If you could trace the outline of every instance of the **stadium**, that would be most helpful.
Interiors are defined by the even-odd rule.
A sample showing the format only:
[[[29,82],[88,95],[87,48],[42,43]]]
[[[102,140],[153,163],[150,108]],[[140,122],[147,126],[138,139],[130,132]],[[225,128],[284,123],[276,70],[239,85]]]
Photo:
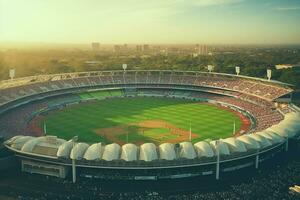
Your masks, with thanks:
[[[249,168],[258,169],[263,162],[273,159],[281,152],[288,152],[291,146],[299,141],[300,125],[300,109],[291,102],[293,86],[277,81],[237,75],[208,72],[159,70],[117,70],[115,71],[102,71],[44,75],[13,79],[0,82],[0,135],[4,135],[4,145],[17,158],[19,167],[25,172],[65,178],[72,176],[73,182],[78,177],[109,180],[155,180],[178,179],[202,176],[220,180],[223,174]]]

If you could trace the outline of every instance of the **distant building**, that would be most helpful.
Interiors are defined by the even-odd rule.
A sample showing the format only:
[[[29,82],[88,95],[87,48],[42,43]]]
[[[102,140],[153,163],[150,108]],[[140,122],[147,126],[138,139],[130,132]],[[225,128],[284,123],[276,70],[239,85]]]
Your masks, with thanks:
[[[114,52],[118,53],[119,52],[121,51],[121,46],[119,45],[114,45]]]
[[[295,65],[289,64],[279,64],[274,66],[276,67],[274,68],[279,69],[285,69],[297,67],[300,67],[300,64],[293,64]]]
[[[143,46],[141,45],[136,45],[136,51],[138,52],[142,52],[143,48]]]
[[[122,48],[123,51],[127,51],[128,49],[128,45],[126,44],[124,44]]]
[[[150,48],[151,47],[147,44],[144,44],[143,47],[143,51],[145,52],[149,52]]]
[[[92,50],[95,51],[99,51],[100,49],[100,43],[96,42],[93,42],[91,46],[92,46]]]
[[[113,50],[115,51],[113,52],[120,53],[126,53],[128,50],[128,45],[126,44],[122,44],[124,45],[114,45]]]
[[[208,53],[208,46],[206,45],[202,45],[196,44],[195,49],[195,53],[199,55],[208,55],[209,51]]]

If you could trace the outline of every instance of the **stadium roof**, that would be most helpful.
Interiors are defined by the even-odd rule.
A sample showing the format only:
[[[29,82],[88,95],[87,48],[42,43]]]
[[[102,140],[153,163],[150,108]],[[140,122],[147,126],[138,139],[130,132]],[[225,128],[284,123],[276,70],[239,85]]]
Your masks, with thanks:
[[[259,149],[260,147],[260,145],[258,141],[252,138],[248,135],[242,135],[238,137],[237,136],[237,140],[238,140],[242,141],[248,150],[254,149],[255,150]]]
[[[179,156],[182,158],[192,159],[196,157],[196,153],[194,148],[191,142],[181,142],[180,145],[180,151]]]
[[[140,146],[140,155],[139,159],[142,160],[146,161],[150,161],[158,159],[157,151],[156,148],[155,144],[151,143],[145,143]]]
[[[215,155],[213,150],[209,143],[208,143],[204,141],[201,141],[194,144],[194,146],[197,152],[199,158],[200,157],[213,157]]]
[[[87,160],[94,160],[101,159],[103,151],[104,150],[101,143],[96,143],[89,146],[89,147],[86,151],[83,158]]]
[[[135,144],[131,144],[129,143],[127,144],[126,144],[122,146],[121,159],[125,160],[126,161],[133,161],[137,160],[137,155],[138,149],[136,145]]]
[[[244,143],[242,141],[235,139],[237,138],[232,137],[228,138],[227,138],[221,141],[227,144],[231,152],[231,153],[240,152],[246,152],[247,150]]]
[[[174,146],[174,144],[168,143],[164,143],[160,145],[159,144],[159,149],[160,159],[171,160],[177,159],[176,158],[176,154]]]
[[[119,144],[114,143],[112,144],[106,145],[104,151],[102,158],[103,160],[110,161],[119,159],[120,155],[120,150],[121,148]]]

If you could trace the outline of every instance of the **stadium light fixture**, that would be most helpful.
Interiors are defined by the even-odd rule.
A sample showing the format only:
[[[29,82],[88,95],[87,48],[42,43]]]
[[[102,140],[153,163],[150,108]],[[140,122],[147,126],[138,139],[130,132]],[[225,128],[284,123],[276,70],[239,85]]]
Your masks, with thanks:
[[[210,74],[214,69],[214,66],[212,65],[208,65],[207,68]]]
[[[268,81],[270,81],[272,76],[272,70],[271,69],[267,69],[267,75]]]
[[[127,68],[127,64],[123,63],[125,64],[122,64],[122,67],[124,71],[125,72]]]
[[[240,72],[240,67],[238,66],[235,67],[236,75],[239,76]]]
[[[190,121],[190,125],[189,136],[189,140],[191,143],[192,139],[192,128],[191,123]]]
[[[233,126],[233,136],[235,134],[236,130],[236,123],[234,119]]]
[[[10,68],[12,69],[9,69],[9,75],[10,79],[14,79],[15,78],[16,70],[14,68]]]
[[[44,131],[44,135],[47,135],[47,126],[45,121],[43,127]]]

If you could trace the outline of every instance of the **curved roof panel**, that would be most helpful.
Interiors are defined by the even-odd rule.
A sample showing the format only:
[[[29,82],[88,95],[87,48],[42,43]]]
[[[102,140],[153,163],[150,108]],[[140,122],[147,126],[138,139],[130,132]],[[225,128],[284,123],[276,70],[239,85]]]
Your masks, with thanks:
[[[71,159],[80,160],[83,158],[84,154],[88,148],[89,146],[88,144],[84,143],[76,143],[76,144],[72,149],[70,155],[70,157]]]
[[[8,144],[12,144],[15,140],[19,138],[24,137],[23,135],[17,135],[9,139],[4,143]]]
[[[270,141],[271,144],[276,144],[279,142],[276,140],[270,135],[266,132],[264,131],[260,131],[262,132],[256,132],[256,134],[261,136],[265,138],[269,141]]]
[[[247,150],[243,142],[240,141],[233,137],[229,137],[231,138],[227,138],[221,141],[227,144],[229,148],[232,153],[239,152],[246,152]]]
[[[136,145],[135,144],[131,144],[129,143],[127,144],[126,144],[122,146],[121,159],[125,160],[126,161],[133,161],[137,160],[137,153],[138,149]]]
[[[35,137],[29,136],[22,136],[14,138],[14,140],[12,142],[11,147],[18,150],[21,150],[24,144],[28,141],[34,138]]]
[[[103,160],[110,161],[119,159],[120,154],[120,150],[121,148],[119,144],[113,143],[105,146],[104,151],[102,157]]]
[[[21,151],[31,153],[36,144],[39,142],[40,138],[33,138],[24,143],[23,147],[22,147]]]
[[[196,154],[194,147],[191,142],[181,142],[180,145],[179,157],[183,158],[192,159],[196,158],[197,155]]]
[[[49,135],[45,136],[39,137],[37,141],[30,151],[31,152],[36,154],[40,154],[40,155],[56,157],[57,156],[57,152],[59,148],[59,146],[66,142],[64,139],[57,138],[56,136],[52,136]]]
[[[294,137],[298,132],[299,134],[300,128],[300,122],[291,122],[283,121],[279,123],[268,128],[268,130],[272,131],[283,137],[290,137],[288,138]]]
[[[197,152],[199,158],[200,157],[212,157],[214,156],[214,152],[212,148],[209,143],[208,143],[204,141],[201,141],[194,144],[194,146]]]
[[[287,113],[284,117],[284,121],[293,122],[299,121],[300,119],[300,113],[296,112],[290,112],[292,113]]]
[[[298,133],[300,132],[300,114],[298,113],[288,113],[287,115],[286,113],[284,120],[283,120],[277,124],[267,129],[270,130],[274,132],[283,137],[289,137],[289,138],[293,137]]]
[[[285,139],[281,136],[277,134],[269,129],[268,130],[264,130],[260,133],[265,137],[271,141],[272,141],[273,144],[283,142]]]
[[[140,146],[140,153],[139,160],[150,161],[158,159],[157,151],[156,150],[156,146],[152,143],[145,143]]]
[[[100,143],[96,143],[89,146],[84,155],[83,158],[87,160],[94,160],[101,159],[101,158],[103,151],[102,144]]]
[[[66,142],[66,140],[58,138],[57,137],[57,142],[59,145],[60,146],[62,144]]]
[[[57,157],[60,157],[69,158],[70,154],[71,151],[73,146],[73,142],[72,141],[68,141],[59,146],[57,153]]]
[[[262,136],[258,134],[254,133],[250,134],[249,133],[249,137],[250,137],[256,140],[260,144],[261,148],[264,148],[272,145],[272,144],[269,140]]]
[[[159,144],[159,149],[160,159],[168,160],[172,160],[176,159],[176,153],[174,148],[174,144],[168,143],[164,143],[160,145]]]
[[[246,147],[248,150],[255,149],[255,150],[260,148],[260,145],[258,141],[257,141],[251,137],[248,136],[250,135],[244,135],[237,137],[237,141],[238,140],[244,143]]]
[[[222,142],[222,140],[220,141],[218,147],[219,145],[219,151],[220,155],[230,155],[230,151],[228,146],[227,144]],[[217,140],[213,141],[211,141],[210,144],[212,145],[216,155],[217,153]]]

